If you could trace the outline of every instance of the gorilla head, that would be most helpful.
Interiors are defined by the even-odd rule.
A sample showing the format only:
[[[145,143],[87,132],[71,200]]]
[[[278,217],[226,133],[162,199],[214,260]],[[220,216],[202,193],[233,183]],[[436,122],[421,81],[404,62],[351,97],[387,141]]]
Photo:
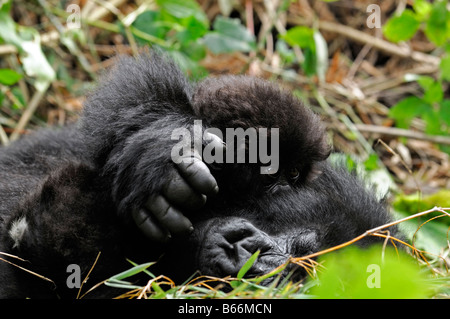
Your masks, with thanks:
[[[220,133],[229,129],[276,128],[280,131],[276,137],[279,141],[278,157],[279,165],[277,172],[262,174],[259,168],[265,164],[259,161],[254,163],[230,161],[222,164],[212,163],[209,167],[219,186],[220,192],[209,200],[200,212],[189,215],[195,229],[187,241],[177,242],[170,251],[179,256],[181,251],[190,252],[182,257],[186,261],[186,275],[196,269],[205,274],[217,276],[235,275],[252,254],[259,250],[260,254],[248,275],[261,275],[272,270],[286,261],[290,256],[297,257],[304,256],[349,240],[369,229],[389,222],[389,215],[385,208],[356,176],[345,169],[344,165],[332,166],[326,161],[331,149],[326,141],[326,133],[317,116],[288,92],[282,90],[273,83],[257,78],[242,76],[225,76],[204,80],[195,87],[192,99],[192,104],[195,114],[203,120],[207,128],[218,128]],[[246,160],[249,160],[250,141],[245,139]],[[359,244],[364,245],[373,242],[374,238],[362,240]],[[239,148],[239,143],[230,145],[228,138],[225,147]],[[305,274],[300,268],[295,274],[297,279]],[[268,135],[268,146],[273,136]],[[180,275],[179,267],[175,272]],[[220,137],[229,136],[223,133]]]
[[[325,160],[329,153],[325,132],[317,116],[304,106],[288,92],[283,91],[273,83],[258,78],[242,76],[222,76],[222,77],[206,79],[197,86],[193,94],[192,103],[195,113],[210,127],[218,128],[227,139],[227,146],[235,149],[235,155],[230,162],[228,157],[225,164],[220,167],[216,165],[211,167],[220,187],[226,194],[241,197],[253,192],[252,196],[260,196],[268,191],[273,192],[284,187],[300,184],[314,178],[317,172],[316,163]],[[239,163],[236,158],[239,146],[239,140],[233,145],[229,145],[230,141],[228,133],[239,130],[246,132],[253,128],[258,136],[254,136],[254,145],[249,144],[248,139],[253,137],[248,135],[244,146],[246,154],[244,163]],[[277,165],[270,171],[262,173],[260,168],[264,166],[259,156],[254,163],[250,163],[250,157],[249,150],[254,146],[254,152],[260,155],[263,147],[267,150],[272,159],[276,159]],[[270,136],[273,128],[277,129],[277,136]],[[267,140],[261,138],[263,133],[267,135]]]

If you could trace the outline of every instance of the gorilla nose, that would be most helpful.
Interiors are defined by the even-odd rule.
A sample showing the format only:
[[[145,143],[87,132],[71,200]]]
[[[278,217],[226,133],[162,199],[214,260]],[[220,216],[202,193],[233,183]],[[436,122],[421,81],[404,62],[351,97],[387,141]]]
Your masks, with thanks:
[[[252,276],[262,275],[272,270],[287,260],[288,255],[282,252],[277,244],[269,235],[255,227],[255,226],[245,219],[233,217],[218,225],[214,225],[210,228],[203,244],[203,251],[200,252],[198,263],[203,273],[219,276],[236,275],[242,267],[256,251],[260,251],[259,257],[247,273],[247,275]]]
[[[229,272],[235,272],[236,268],[240,268],[258,249],[260,253],[264,253],[274,248],[275,243],[264,233],[245,220],[237,225],[233,223],[221,229],[223,239],[218,246],[223,248],[229,260],[225,264],[232,265],[233,270],[227,267]]]

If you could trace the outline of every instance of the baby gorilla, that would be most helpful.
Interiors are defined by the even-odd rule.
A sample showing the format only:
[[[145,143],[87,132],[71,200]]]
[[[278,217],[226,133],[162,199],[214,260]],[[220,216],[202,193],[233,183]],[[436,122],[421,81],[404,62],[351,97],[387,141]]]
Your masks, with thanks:
[[[261,255],[250,271],[250,275],[264,274],[284,262],[289,255],[300,256],[346,241],[389,220],[387,211],[356,178],[341,168],[333,168],[325,160],[329,153],[324,131],[316,116],[288,93],[265,81],[247,77],[226,77],[206,80],[196,85],[190,84],[174,64],[162,55],[154,53],[133,58],[124,56],[95,91],[89,95],[79,122],[66,128],[40,131],[0,150],[0,252],[21,257],[23,261],[2,254],[0,262],[0,298],[29,298],[75,297],[78,291],[67,285],[67,266],[75,264],[81,268],[81,278],[85,278],[99,252],[100,257],[88,279],[92,285],[130,267],[125,258],[138,263],[156,260],[164,253],[157,265],[161,273],[183,280],[197,270],[215,276],[234,275],[253,252],[260,249]],[[197,120],[202,120],[203,129],[252,128],[279,129],[279,168],[271,174],[261,174],[260,168],[267,163],[207,162],[202,160],[202,153],[208,148],[218,152],[240,146],[226,140],[225,146],[218,135],[206,132],[199,141],[194,141],[181,156],[181,161],[174,163],[172,151],[179,141],[172,134],[178,130],[195,134]],[[103,285],[87,295],[93,297],[110,296],[112,291]],[[51,283],[11,264],[12,263],[51,279]],[[248,138],[243,149],[251,149]]]

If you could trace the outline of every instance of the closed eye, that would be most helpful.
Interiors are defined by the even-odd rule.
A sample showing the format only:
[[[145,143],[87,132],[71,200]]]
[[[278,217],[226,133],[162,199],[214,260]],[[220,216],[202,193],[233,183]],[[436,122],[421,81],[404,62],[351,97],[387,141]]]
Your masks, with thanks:
[[[299,171],[295,168],[293,168],[289,170],[289,179],[294,180],[296,180],[299,176]]]

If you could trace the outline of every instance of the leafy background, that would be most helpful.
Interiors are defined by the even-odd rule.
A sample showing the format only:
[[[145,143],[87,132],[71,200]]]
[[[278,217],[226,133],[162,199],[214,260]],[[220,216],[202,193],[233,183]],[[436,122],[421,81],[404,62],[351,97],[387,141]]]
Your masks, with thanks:
[[[448,271],[449,257],[448,241],[450,196],[450,92],[450,14],[448,1],[404,0],[375,1],[205,0],[96,0],[92,1],[12,0],[0,2],[0,143],[6,145],[32,130],[51,125],[63,125],[76,120],[87,92],[94,87],[100,75],[112,65],[116,54],[135,54],[147,47],[158,47],[168,52],[192,79],[197,80],[209,75],[231,74],[248,74],[273,80],[288,88],[323,118],[336,151],[345,154],[349,167],[360,170],[382,191],[391,190],[389,201],[396,219],[414,217],[400,224],[410,242],[424,253],[418,253],[414,267],[402,258],[394,258],[398,263],[383,270],[398,279],[383,283],[385,297],[448,297],[450,290]],[[295,284],[277,281],[278,287],[262,287],[259,280],[244,280],[245,269],[233,280],[223,279],[222,284],[231,284],[232,292],[225,293],[200,280],[181,289],[167,278],[151,275],[151,264],[137,265],[109,280],[108,284],[134,290],[125,296],[160,298],[250,297],[301,298],[314,296],[356,298],[381,296],[357,289],[367,276],[365,259],[382,265],[380,255],[392,256],[384,248],[361,258],[362,252],[342,250],[334,253],[347,254],[344,258],[334,258],[332,253],[321,256],[319,262],[307,261],[312,270],[310,280]],[[151,277],[148,287],[131,287],[126,278],[145,271]],[[416,286],[406,288],[404,278],[418,278]],[[448,209],[433,211],[416,218],[414,214],[429,210],[436,206]],[[424,280],[428,289],[422,289]]]

